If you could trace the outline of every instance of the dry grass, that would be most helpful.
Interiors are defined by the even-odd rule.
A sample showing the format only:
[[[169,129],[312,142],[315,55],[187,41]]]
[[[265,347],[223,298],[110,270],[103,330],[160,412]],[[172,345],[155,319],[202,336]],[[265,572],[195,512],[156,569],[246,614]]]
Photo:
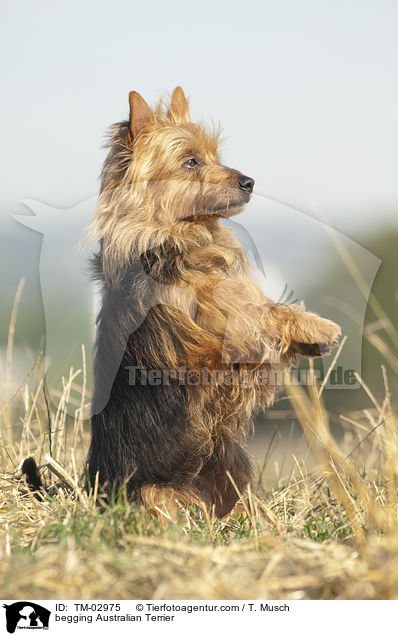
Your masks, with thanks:
[[[11,327],[7,359],[7,377],[3,382],[3,404],[0,408],[1,428],[0,527],[0,572],[2,598],[167,599],[195,598],[200,599],[398,599],[398,537],[397,492],[398,442],[386,372],[382,369],[386,394],[380,403],[367,386],[363,388],[373,402],[373,408],[341,419],[346,432],[338,445],[329,430],[327,414],[322,404],[322,388],[289,387],[288,395],[311,449],[318,461],[318,469],[307,474],[306,460],[296,462],[295,469],[284,486],[267,492],[260,486],[241,503],[240,510],[224,522],[212,519],[206,510],[181,511],[181,522],[160,524],[127,499],[122,488],[108,505],[102,503],[97,492],[84,493],[81,489],[81,473],[89,437],[88,426],[82,417],[90,397],[85,386],[85,369],[70,372],[59,400],[59,407],[53,411],[46,400],[42,379],[32,380],[37,364],[18,390],[10,390],[11,359],[14,331]],[[52,495],[38,499],[28,490],[19,470],[21,460],[31,454],[42,464],[42,475],[48,486],[52,486]],[[75,417],[65,416],[66,402],[76,405]]]

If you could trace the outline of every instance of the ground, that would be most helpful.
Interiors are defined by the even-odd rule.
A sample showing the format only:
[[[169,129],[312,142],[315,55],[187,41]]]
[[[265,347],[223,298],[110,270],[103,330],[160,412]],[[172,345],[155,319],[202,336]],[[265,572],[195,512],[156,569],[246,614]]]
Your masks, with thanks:
[[[288,396],[314,456],[308,473],[307,452],[295,463],[288,478],[270,489],[259,470],[257,482],[231,517],[222,521],[211,518],[211,511],[195,509],[182,510],[178,524],[164,517],[161,523],[136,504],[129,501],[123,488],[107,503],[101,503],[101,495],[95,489],[88,494],[82,490],[80,475],[89,436],[87,425],[79,416],[79,407],[73,420],[65,417],[60,410],[52,414],[39,399],[40,392],[25,393],[25,406],[11,439],[1,447],[2,463],[6,468],[0,478],[0,559],[1,597],[11,599],[193,599],[390,599],[398,597],[398,527],[396,490],[398,442],[386,383],[386,398],[381,406],[356,418],[338,445],[329,431],[328,418],[318,389],[291,388]],[[43,467],[41,473],[51,493],[42,497],[31,494],[18,468],[22,459],[33,454]],[[65,395],[71,393],[65,381]],[[11,408],[8,417],[16,417]]]

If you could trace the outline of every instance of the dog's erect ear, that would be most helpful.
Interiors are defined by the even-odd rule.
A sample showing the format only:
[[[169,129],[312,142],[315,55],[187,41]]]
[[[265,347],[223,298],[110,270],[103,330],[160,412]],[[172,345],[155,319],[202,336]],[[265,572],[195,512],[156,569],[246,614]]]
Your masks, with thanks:
[[[189,104],[184,94],[183,89],[178,85],[174,90],[172,94],[169,111],[169,115],[171,115],[176,122],[181,121],[185,122],[190,120]]]
[[[141,132],[143,132],[154,119],[154,115],[152,111],[140,94],[135,91],[131,91],[129,94],[130,112],[130,127],[134,141]]]

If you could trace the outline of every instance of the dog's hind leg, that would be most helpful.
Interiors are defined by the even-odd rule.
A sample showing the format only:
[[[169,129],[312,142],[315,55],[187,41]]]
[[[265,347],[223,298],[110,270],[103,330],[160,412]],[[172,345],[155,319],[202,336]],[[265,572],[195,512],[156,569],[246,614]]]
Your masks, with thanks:
[[[162,522],[169,520],[177,521],[179,516],[179,511],[186,511],[189,506],[193,504],[200,506],[202,503],[199,497],[193,493],[175,489],[169,486],[147,485],[142,487],[140,492],[142,501],[144,505],[152,515]]]

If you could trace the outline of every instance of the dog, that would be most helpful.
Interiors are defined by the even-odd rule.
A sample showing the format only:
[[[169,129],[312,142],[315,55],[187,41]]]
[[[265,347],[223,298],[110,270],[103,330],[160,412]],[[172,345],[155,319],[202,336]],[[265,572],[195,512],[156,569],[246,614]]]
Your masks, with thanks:
[[[250,177],[221,163],[217,133],[191,121],[188,102],[181,87],[175,88],[169,101],[152,109],[136,91],[129,93],[130,118],[113,126],[109,141],[109,151],[102,171],[100,195],[91,230],[101,244],[94,260],[94,273],[101,286],[101,307],[98,315],[94,367],[94,386],[91,442],[87,460],[87,471],[91,487],[97,478],[103,487],[125,483],[131,496],[138,497],[149,510],[173,516],[180,506],[203,505],[220,518],[230,513],[254,476],[245,441],[248,428],[255,409],[270,407],[281,383],[265,381],[271,372],[290,368],[297,355],[322,356],[338,343],[340,326],[298,306],[281,304],[267,298],[253,279],[246,254],[229,228],[221,221],[239,213],[250,199],[255,181]]]

